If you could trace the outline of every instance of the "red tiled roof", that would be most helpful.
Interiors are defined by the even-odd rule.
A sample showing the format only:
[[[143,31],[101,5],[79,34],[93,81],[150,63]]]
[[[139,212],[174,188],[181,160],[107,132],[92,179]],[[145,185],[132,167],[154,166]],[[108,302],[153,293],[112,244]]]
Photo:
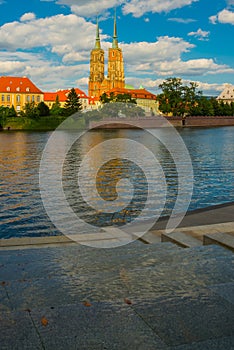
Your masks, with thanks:
[[[143,88],[141,89],[134,89],[118,88],[114,88],[109,91],[108,92],[109,95],[112,91],[115,95],[118,94],[130,94],[132,97],[133,98],[152,99],[156,100],[157,96]]]
[[[60,97],[59,98],[59,102],[64,102],[67,100],[67,96],[70,91],[70,89],[65,89],[67,90],[59,90],[56,92],[45,92],[44,95],[44,101],[56,101],[56,96]],[[81,90],[77,88],[75,88],[75,90],[78,96],[82,99],[86,99],[88,98],[86,94]]]
[[[95,102],[99,102],[100,100],[100,98],[98,97],[89,97],[89,104],[95,104]]]
[[[0,77],[0,92],[3,93],[8,93],[6,92],[13,93],[35,93],[42,94],[43,92],[34,85],[29,78],[25,77],[15,77],[4,76]]]

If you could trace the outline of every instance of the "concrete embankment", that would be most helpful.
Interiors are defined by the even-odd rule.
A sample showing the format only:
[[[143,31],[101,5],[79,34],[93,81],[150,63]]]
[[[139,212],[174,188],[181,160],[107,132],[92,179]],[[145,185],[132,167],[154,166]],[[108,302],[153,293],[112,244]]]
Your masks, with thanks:
[[[168,126],[167,121],[169,121],[173,126],[178,127],[195,127],[230,126],[234,126],[234,116],[192,116],[184,118],[178,117],[165,117],[165,121],[161,120],[155,116],[156,117],[136,118],[112,118],[99,121],[91,121],[89,125],[90,129],[96,128],[101,129],[112,129],[114,128],[119,129],[140,128],[144,129],[149,128],[165,127]]]

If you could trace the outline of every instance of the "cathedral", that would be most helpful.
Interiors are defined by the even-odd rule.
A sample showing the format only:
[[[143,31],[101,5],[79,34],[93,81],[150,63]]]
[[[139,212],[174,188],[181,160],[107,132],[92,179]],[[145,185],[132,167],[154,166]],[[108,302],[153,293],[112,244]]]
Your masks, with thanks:
[[[108,73],[106,78],[105,75],[105,66],[104,51],[101,47],[100,35],[98,22],[97,21],[96,37],[95,48],[91,51],[90,60],[90,66],[89,89],[89,97],[94,97],[98,98],[104,93],[116,88],[119,89],[124,89],[125,87],[124,64],[122,51],[119,47],[117,33],[116,13],[115,15],[114,22],[114,27],[112,47],[109,48],[108,57]]]

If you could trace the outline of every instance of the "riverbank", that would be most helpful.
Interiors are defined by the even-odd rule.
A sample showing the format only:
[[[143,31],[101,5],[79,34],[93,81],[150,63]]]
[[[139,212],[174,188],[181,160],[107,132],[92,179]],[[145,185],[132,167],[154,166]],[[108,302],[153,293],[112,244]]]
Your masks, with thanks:
[[[229,126],[234,126],[234,116],[190,116],[185,118],[179,117],[164,117],[167,121],[162,120],[156,117],[136,118],[111,118],[103,120],[95,121],[91,121],[89,124],[89,129],[126,129],[137,128],[146,129],[162,127],[168,127],[167,120],[171,123],[172,126],[177,127],[206,127]]]
[[[37,119],[24,118],[20,117],[8,118],[4,124],[3,131],[7,130],[18,131],[54,131],[66,118],[63,116],[49,116],[47,117],[41,117]],[[95,121],[90,121],[88,129],[125,129],[140,128],[144,129],[162,127],[167,126],[167,124],[159,121],[156,117],[146,117],[144,118],[112,118]],[[234,126],[234,116],[206,116],[202,117],[198,116],[191,116],[186,118],[176,117],[164,117],[175,127],[206,127],[229,126]],[[76,120],[75,128],[86,130],[85,114],[78,121]]]
[[[46,117],[41,117],[36,119],[21,117],[7,118],[6,122],[5,120],[3,131],[52,131],[56,129],[66,118],[67,117],[61,116],[48,116]],[[76,120],[76,128],[86,129],[85,128],[85,121],[83,117],[81,117],[80,120]]]

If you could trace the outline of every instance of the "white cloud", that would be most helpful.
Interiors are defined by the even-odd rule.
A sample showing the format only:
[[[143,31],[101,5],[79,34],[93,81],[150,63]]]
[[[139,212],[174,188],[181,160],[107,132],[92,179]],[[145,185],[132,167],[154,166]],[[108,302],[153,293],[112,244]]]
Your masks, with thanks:
[[[65,16],[61,14],[55,16],[37,19],[33,19],[26,22],[19,22],[15,21],[10,23],[7,23],[0,27],[0,48],[5,49],[28,49],[38,47],[51,47],[53,51],[59,54],[61,49],[61,55],[64,54],[64,49],[66,45],[69,52],[72,50],[75,51],[89,49],[93,46],[94,42],[95,29],[95,25],[90,22],[85,21],[85,19],[72,14]]]
[[[36,17],[34,13],[30,12],[29,13],[25,13],[25,14],[21,16],[20,21],[22,22],[34,20]]]
[[[197,59],[191,59],[184,62],[181,57],[183,53],[189,52],[195,45],[185,41],[181,38],[170,37],[164,36],[166,37],[159,37],[157,41],[153,43],[143,42],[127,44],[122,44],[127,72],[132,75],[133,73],[138,76],[151,76],[155,75],[162,76],[170,76],[174,75],[179,76],[195,76],[211,74],[234,73],[234,69],[230,68],[229,66],[215,63],[213,59],[207,59],[203,58]]]
[[[185,76],[199,76],[211,74],[234,73],[234,69],[231,68],[226,65],[221,65],[217,64],[211,59],[206,59],[202,58],[200,59],[194,59],[186,61],[183,61],[180,59],[170,62],[166,61],[162,62],[158,65],[155,66],[156,73],[162,76],[170,76],[174,75]]]
[[[203,30],[199,28],[196,32],[192,32],[188,33],[188,36],[194,36],[198,38],[198,40],[207,40],[210,33],[209,31],[203,31]]]
[[[126,2],[123,7],[123,13],[126,14],[132,13],[134,17],[140,17],[146,13],[150,12],[155,13],[168,12],[175,9],[184,7],[193,3],[198,1],[200,0],[130,0],[130,2]]]
[[[174,17],[176,18],[168,18],[168,21],[172,21],[180,23],[188,24],[189,23],[196,22],[196,21],[195,19],[187,18],[178,18]]]
[[[72,12],[80,16],[89,17],[105,12],[109,9],[123,5],[123,14],[133,14],[134,17],[140,17],[146,13],[152,12],[153,13],[169,12],[169,11],[189,5],[200,0],[126,0],[128,1],[122,0],[79,0],[79,2],[76,0],[50,0],[62,5],[66,5],[70,7]],[[50,1],[48,0],[40,0],[43,1]]]
[[[76,0],[40,0],[43,1],[54,1],[58,4],[61,5],[65,5],[70,7],[72,12],[80,16],[88,17],[89,18],[100,14],[101,13],[105,12],[109,9],[116,7],[124,3],[126,1],[122,0],[98,0],[100,1],[92,0],[79,0],[79,2]]]
[[[218,22],[224,24],[229,24],[234,25],[234,12],[224,9],[216,15],[212,16],[209,17],[209,19],[212,24],[216,24]]]
[[[136,65],[136,56],[137,60],[140,64],[152,64],[150,63],[166,60],[174,60],[180,58],[181,54],[187,52],[195,46],[185,41],[181,38],[173,37],[163,36],[159,37],[157,41],[152,43],[146,42],[142,42],[127,44],[121,44],[124,52],[124,56],[129,66],[130,65]]]

